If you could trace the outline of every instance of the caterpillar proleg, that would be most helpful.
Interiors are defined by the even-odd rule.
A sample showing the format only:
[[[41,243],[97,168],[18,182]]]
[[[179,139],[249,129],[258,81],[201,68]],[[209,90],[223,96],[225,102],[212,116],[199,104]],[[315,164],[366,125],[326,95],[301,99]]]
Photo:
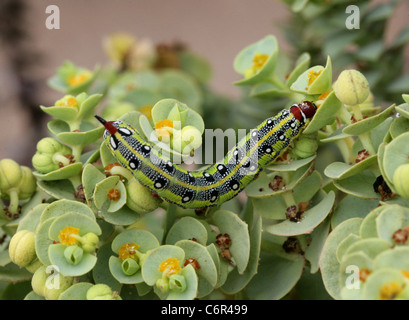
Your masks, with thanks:
[[[228,152],[222,161],[212,165],[203,170],[195,171],[188,171],[159,155],[153,144],[142,137],[135,128],[120,121],[107,121],[98,116],[94,116],[105,126],[104,138],[106,145],[121,165],[130,170],[137,180],[168,202],[174,203],[184,208],[198,209],[221,204],[233,198],[258,176],[261,171],[275,160],[289,145],[292,139],[298,136],[315,114],[316,107],[311,101],[304,101],[281,111],[274,117],[266,119],[257,128],[253,129]]]

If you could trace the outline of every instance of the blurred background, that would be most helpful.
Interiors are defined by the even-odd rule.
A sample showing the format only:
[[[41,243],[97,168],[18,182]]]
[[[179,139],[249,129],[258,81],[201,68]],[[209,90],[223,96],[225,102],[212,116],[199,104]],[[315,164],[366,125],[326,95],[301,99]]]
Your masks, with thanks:
[[[269,34],[276,35],[282,50],[297,55],[303,50],[319,51],[324,40],[311,42],[303,32],[302,18],[293,12],[286,1],[266,0],[208,0],[204,1],[178,0],[167,1],[161,0],[40,0],[0,0],[0,158],[11,158],[22,164],[31,166],[31,158],[35,151],[36,142],[46,135],[44,116],[38,105],[51,106],[62,94],[47,87],[47,81],[64,61],[69,60],[79,66],[92,69],[97,65],[110,62],[103,49],[103,39],[116,31],[124,31],[140,39],[148,39],[155,45],[179,42],[207,60],[212,68],[212,76],[208,85],[213,90],[232,99],[240,97],[240,90],[232,83],[242,78],[233,70],[233,59],[243,48]],[[407,24],[409,16],[409,1],[397,1],[392,10],[380,12],[384,15],[371,20],[377,26],[382,27],[378,36],[386,43],[392,43]],[[45,23],[48,16],[45,9],[50,5],[57,5],[60,10],[60,30],[48,30]],[[403,51],[404,60],[402,71],[408,70],[408,46],[400,46],[399,57]],[[368,37],[377,32],[377,28],[367,29],[361,24],[360,34],[367,33]],[[347,34],[345,26],[337,30],[336,23],[330,31],[334,38],[339,30]],[[370,8],[389,1],[364,1]],[[353,43],[352,39],[344,47],[361,46],[362,42]],[[338,14],[346,18],[347,14],[338,9]],[[353,3],[358,1],[344,1]]]

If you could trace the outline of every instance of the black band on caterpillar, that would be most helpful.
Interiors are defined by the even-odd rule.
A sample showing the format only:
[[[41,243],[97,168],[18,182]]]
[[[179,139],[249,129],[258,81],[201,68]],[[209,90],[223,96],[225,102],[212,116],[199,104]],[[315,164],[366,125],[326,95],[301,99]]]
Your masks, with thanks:
[[[105,127],[104,138],[107,146],[117,160],[134,175],[137,180],[165,200],[183,207],[196,209],[218,205],[234,197],[259,175],[262,169],[271,164],[289,145],[292,139],[298,136],[316,112],[316,106],[311,102],[305,101],[293,106],[288,110],[284,109],[274,117],[267,119],[254,129],[233,148],[226,155],[223,160],[203,170],[190,172],[162,157],[150,142],[144,140],[135,128],[120,121],[106,121],[100,117],[95,116]]]

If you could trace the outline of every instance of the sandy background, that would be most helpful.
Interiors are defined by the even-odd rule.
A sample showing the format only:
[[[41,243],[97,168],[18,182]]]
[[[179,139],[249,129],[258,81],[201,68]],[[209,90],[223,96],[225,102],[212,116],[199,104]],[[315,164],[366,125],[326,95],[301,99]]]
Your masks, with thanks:
[[[22,164],[30,165],[30,159],[35,150],[35,142],[31,141],[44,136],[40,122],[32,127],[31,114],[18,100],[17,76],[11,62],[12,57],[21,50],[28,50],[39,53],[39,58],[30,72],[38,82],[35,92],[39,104],[49,105],[62,95],[46,87],[45,82],[62,62],[68,59],[81,66],[92,68],[98,63],[102,64],[108,61],[102,49],[102,39],[108,34],[118,31],[126,31],[138,37],[151,39],[154,43],[163,42],[169,43],[175,40],[180,40],[209,60],[213,68],[213,75],[211,86],[217,91],[234,97],[238,95],[238,89],[231,84],[241,77],[234,72],[232,65],[234,57],[243,48],[268,34],[275,34],[284,50],[288,47],[280,31],[280,26],[289,15],[286,6],[278,0],[104,0],[29,0],[25,17],[8,17],[8,19],[21,21],[21,27],[29,36],[23,47],[5,48],[0,42],[0,158],[12,158]],[[409,1],[403,1],[388,32],[388,37],[393,37],[408,20],[409,14]],[[61,20],[61,30],[48,30],[45,25],[47,16],[45,9],[52,3],[60,8]],[[4,27],[4,16],[0,28]]]

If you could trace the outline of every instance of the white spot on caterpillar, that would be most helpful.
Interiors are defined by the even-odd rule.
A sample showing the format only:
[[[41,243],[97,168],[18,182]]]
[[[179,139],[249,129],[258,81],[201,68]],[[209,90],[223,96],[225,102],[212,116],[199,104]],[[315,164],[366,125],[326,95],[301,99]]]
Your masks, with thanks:
[[[159,182],[157,182],[153,185],[157,188],[161,188],[162,186],[163,185]]]
[[[117,149],[117,145],[114,138],[113,137],[112,135],[110,138],[110,142],[111,146],[113,149]]]

